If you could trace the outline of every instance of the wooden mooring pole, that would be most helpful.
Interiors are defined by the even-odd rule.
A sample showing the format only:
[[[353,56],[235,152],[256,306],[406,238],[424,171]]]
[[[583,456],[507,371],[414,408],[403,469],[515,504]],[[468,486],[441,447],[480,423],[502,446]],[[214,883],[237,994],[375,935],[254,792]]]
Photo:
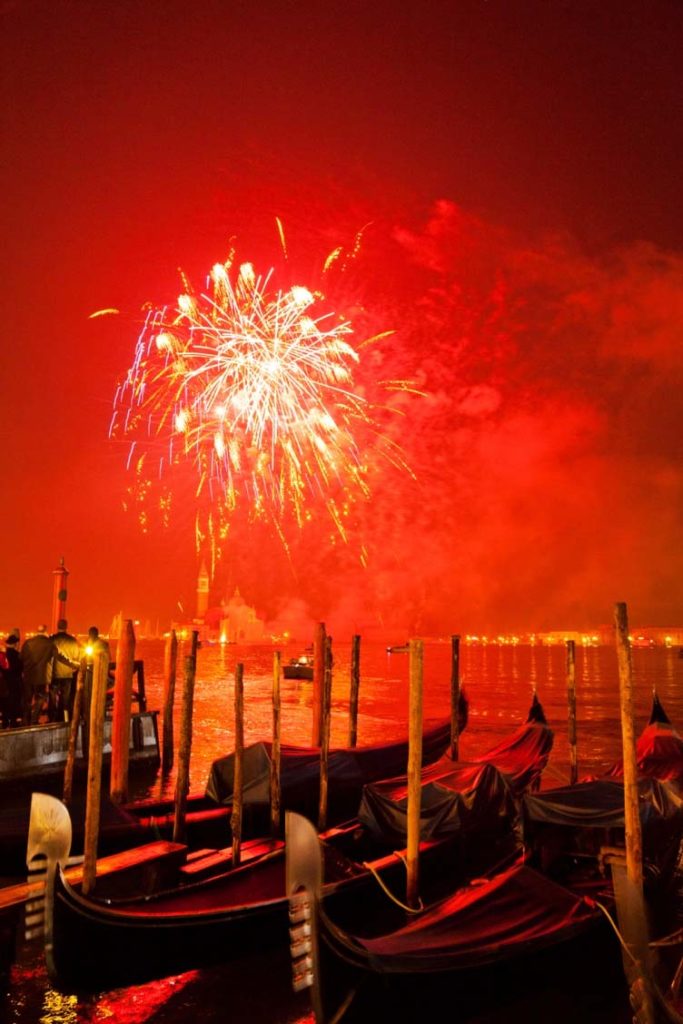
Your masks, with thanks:
[[[576,689],[575,640],[566,640],[566,668],[568,711],[568,735],[570,766],[570,784],[575,785],[578,780],[577,737],[576,706]]]
[[[280,806],[281,802],[281,780],[280,776],[281,768],[281,651],[275,651],[273,662],[273,737],[270,770],[270,797],[271,819],[271,833],[276,836],[280,830],[281,816]]]
[[[68,805],[72,799],[73,781],[78,736],[80,728],[80,724],[83,713],[85,678],[87,670],[87,663],[85,658],[81,660],[77,676],[73,705],[72,717],[70,722],[69,741],[64,775],[63,796],[63,802]]]
[[[312,702],[312,746],[316,747],[320,746],[321,740],[323,693],[325,668],[326,630],[324,622],[319,622],[316,627],[313,648],[313,679]]]
[[[626,857],[626,879],[628,912],[626,920],[621,923],[622,931],[636,962],[627,964],[627,974],[632,994],[640,1003],[638,1021],[644,1024],[654,1024],[655,1016],[652,995],[650,991],[651,957],[648,942],[649,932],[644,901],[642,851],[642,833],[640,821],[635,728],[633,698],[633,675],[626,603],[618,602],[614,610],[615,632],[619,679],[624,785],[625,835]]]
[[[132,690],[136,640],[132,620],[126,619],[117,643],[111,747],[110,797],[113,803],[124,803],[128,796],[128,783]]]
[[[100,806],[105,713],[109,660],[107,652],[99,651],[93,657],[92,691],[90,707],[89,742],[87,780],[82,892],[87,895],[93,888],[96,880],[97,849],[100,815]]]
[[[243,678],[243,663],[237,663],[235,670],[234,715],[234,763],[233,796],[231,820],[232,842],[232,861],[233,867],[239,866],[241,857],[242,822],[243,816],[243,769],[244,747],[244,701]]]
[[[333,665],[332,646],[332,638],[327,636],[325,640],[325,667],[323,689],[322,716],[321,731],[320,776],[318,828],[321,832],[326,828],[329,790],[329,755],[331,711],[332,669]]]
[[[419,907],[419,859],[421,796],[422,734],[423,648],[423,640],[412,639],[409,643],[409,746],[407,780],[408,787],[407,802],[407,904],[414,909]]]
[[[451,640],[451,713],[450,736],[450,758],[454,761],[459,760],[459,715],[460,693],[460,635],[452,635]]]
[[[360,635],[353,635],[351,653],[350,682],[349,725],[349,748],[355,748],[357,744],[357,728],[359,695],[360,675],[360,647],[361,639]]]
[[[177,667],[178,640],[175,630],[171,630],[166,642],[164,659],[163,702],[162,737],[162,773],[168,773],[172,769],[174,758],[173,718]]]
[[[178,772],[176,781],[173,838],[173,842],[183,842],[185,838],[185,823],[188,792],[189,788],[192,735],[193,702],[196,671],[196,656],[190,655],[185,656],[179,743]],[[196,652],[198,632],[193,630],[192,650]]]

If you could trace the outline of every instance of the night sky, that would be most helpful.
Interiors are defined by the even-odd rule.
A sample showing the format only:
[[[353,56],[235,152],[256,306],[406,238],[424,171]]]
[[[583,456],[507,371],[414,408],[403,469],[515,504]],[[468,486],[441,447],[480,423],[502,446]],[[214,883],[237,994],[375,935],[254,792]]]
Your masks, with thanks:
[[[181,289],[178,267],[198,285],[234,241],[240,256],[265,270],[281,257],[275,217],[285,225],[292,283],[313,282],[326,255],[367,225],[357,258],[331,298],[357,325],[359,342],[368,331],[394,330],[361,364],[361,385],[389,376],[413,379],[425,396],[404,396],[388,422],[415,476],[375,466],[370,502],[357,511],[348,546],[333,542],[323,519],[290,536],[290,556],[262,524],[236,523],[215,591],[239,589],[262,616],[297,626],[323,617],[336,637],[375,627],[424,633],[583,628],[609,621],[614,601],[627,600],[632,623],[670,626],[683,622],[683,207],[683,6],[674,0],[483,0],[413,3],[127,2],[2,0],[3,362],[0,429],[3,445],[0,634],[16,624],[27,630],[50,617],[53,568],[64,554],[70,577],[69,616],[72,629],[107,628],[114,612],[168,624],[180,605],[193,612],[196,571],[192,487],[180,494],[171,526],[144,533],[124,506],[127,447],[107,439],[114,391],[131,362],[144,304],[173,302]],[[117,317],[88,319],[105,306],[121,310]],[[367,570],[357,563],[360,541],[370,553]]]

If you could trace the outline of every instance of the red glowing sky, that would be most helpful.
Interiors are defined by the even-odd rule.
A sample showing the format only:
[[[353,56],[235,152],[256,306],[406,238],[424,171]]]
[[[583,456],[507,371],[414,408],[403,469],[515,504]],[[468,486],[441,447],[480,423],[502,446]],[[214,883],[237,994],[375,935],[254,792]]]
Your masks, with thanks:
[[[292,538],[292,564],[261,528],[236,530],[225,586],[236,585],[264,616],[325,618],[337,633],[383,622],[387,629],[437,632],[587,626],[608,620],[614,600],[627,600],[633,622],[667,625],[683,622],[682,464],[683,181],[683,11],[672,0],[553,3],[541,0],[414,4],[177,2],[6,0],[1,4],[4,149],[3,385],[0,412],[3,458],[0,631],[50,618],[51,570],[62,553],[71,571],[69,609],[73,628],[108,624],[115,611],[168,623],[179,601],[191,611],[196,567],[192,530],[180,516],[170,531],[143,536],[120,505],[126,481],[125,454],[106,440],[115,385],[131,361],[140,307],[176,298],[179,265],[198,282],[236,235],[241,256],[266,267],[277,251],[275,215],[283,220],[302,284],[331,249],[371,222],[343,299],[374,327],[397,330],[365,370],[418,379],[428,398],[407,400],[401,439],[418,482],[391,471],[374,482],[375,497],[360,519],[372,558],[364,572],[349,551],[325,543],[325,530]],[[125,316],[91,322],[90,312],[117,306]]]

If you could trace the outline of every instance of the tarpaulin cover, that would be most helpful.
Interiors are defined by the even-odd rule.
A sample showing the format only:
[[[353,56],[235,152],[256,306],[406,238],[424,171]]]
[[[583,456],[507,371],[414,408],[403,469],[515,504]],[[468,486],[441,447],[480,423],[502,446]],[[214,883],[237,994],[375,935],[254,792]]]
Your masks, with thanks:
[[[596,828],[607,829],[624,827],[624,793],[623,784],[616,780],[602,779],[546,791],[538,794],[527,794],[523,800],[523,814],[525,823],[534,822],[577,828]],[[651,779],[639,779],[640,816],[643,827],[654,819],[668,820],[680,815],[683,809],[683,800],[674,786]]]
[[[527,722],[486,754],[471,763],[453,762],[447,755],[422,771],[421,836],[422,840],[442,838],[473,826],[484,827],[505,820],[512,823],[517,817],[515,798],[523,793],[525,788],[538,780],[547,762],[553,743],[553,732],[547,725],[540,705],[535,697]],[[358,817],[373,835],[395,843],[405,844],[407,813],[407,784],[404,776],[365,787]]]
[[[637,771],[639,776],[671,782],[683,787],[683,739],[673,727],[657,696],[654,696],[650,721],[638,739],[636,746]],[[623,778],[623,761],[618,761],[606,773],[608,777]]]
[[[350,808],[355,815],[364,783],[405,772],[408,754],[408,740],[403,739],[391,743],[353,748],[331,750],[329,754],[329,801]],[[320,773],[320,749],[283,745],[281,749],[281,804],[288,809],[301,809],[302,813],[317,807]],[[272,745],[266,741],[244,748],[243,776],[244,782],[243,797],[245,805],[270,805],[270,770]],[[230,804],[233,798],[234,772],[234,753],[213,762],[206,788],[206,795],[219,804]],[[450,721],[426,722],[423,738],[423,764],[429,764],[441,756],[450,742]]]
[[[510,823],[517,818],[517,807],[511,790],[504,776],[491,764],[471,764],[447,762],[448,770],[444,771],[444,761],[439,761],[438,765],[424,771],[422,777],[420,820],[420,836],[422,840],[443,838],[475,828],[483,828],[504,822]],[[407,786],[404,778],[365,785],[358,815],[359,820],[372,835],[394,845],[405,846],[407,831]]]
[[[541,775],[546,766],[552,749],[554,738],[553,731],[544,723],[529,721],[515,732],[509,739],[505,740],[476,760],[481,763],[485,762],[493,765],[504,774],[515,796],[521,796],[524,792],[538,783]]]
[[[351,937],[325,918],[323,936],[333,947],[341,945],[352,960],[361,961],[372,970],[382,973],[410,973],[465,969],[529,953],[569,939],[593,924],[598,919],[599,911],[557,884],[527,866],[516,866],[488,880],[459,891],[397,931],[372,939]]]

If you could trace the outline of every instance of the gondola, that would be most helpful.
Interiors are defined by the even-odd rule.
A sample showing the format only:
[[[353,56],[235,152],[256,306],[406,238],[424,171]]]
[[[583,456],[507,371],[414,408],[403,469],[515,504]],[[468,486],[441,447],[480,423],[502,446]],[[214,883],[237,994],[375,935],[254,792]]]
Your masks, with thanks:
[[[356,813],[363,785],[367,782],[402,772],[407,758],[407,739],[403,738],[394,742],[331,750],[329,757],[329,787],[328,824],[334,824]],[[234,753],[213,761],[204,791],[188,796],[184,840],[191,849],[222,846],[231,841],[230,820],[234,771]],[[173,838],[175,814],[173,800],[146,799],[118,806],[111,803],[103,792],[99,846],[100,853],[112,853],[161,838]],[[281,778],[283,809],[294,809],[312,816],[318,813],[320,749],[285,745],[282,749]],[[269,828],[269,783],[272,744],[266,742],[250,744],[244,754],[244,805],[243,836],[253,838]],[[29,825],[31,790],[23,789],[6,796],[0,812],[0,874],[17,875],[24,869],[26,837]],[[450,735],[450,722],[442,720],[425,722],[423,763],[428,766],[446,751]],[[85,793],[82,785],[76,785],[71,805],[74,854],[82,851],[85,817]],[[45,792],[57,795],[62,789],[60,776],[52,776],[50,785]],[[461,729],[467,720],[461,717]]]
[[[189,856],[174,887],[142,899],[120,900],[85,897],[66,881],[59,865],[48,867],[46,941],[48,967],[53,984],[63,991],[93,991],[126,985],[217,962],[225,962],[254,947],[261,949],[285,940],[287,929],[287,904],[283,842],[275,838],[246,842],[241,866],[231,868],[231,850]],[[493,862],[517,848],[516,818],[519,810],[504,776],[490,763],[453,765],[450,780],[427,784],[423,854],[428,889],[438,894],[445,878],[467,878],[475,871],[487,870]],[[378,836],[357,819],[324,834],[327,897],[343,911],[384,905],[386,898],[376,879],[398,892],[404,884],[404,863],[395,852],[395,835]],[[442,827],[433,828],[431,796],[438,791],[443,801],[450,801],[450,813],[436,812]],[[57,803],[55,817],[63,812]]]
[[[512,1019],[518,1019],[511,1007],[533,984],[536,1001],[541,987],[548,992],[547,1013],[555,1020],[581,1019],[581,992],[609,990],[626,1005],[619,942],[604,910],[614,907],[614,893],[604,869],[604,843],[624,838],[624,787],[618,779],[608,778],[523,796],[524,862],[480,875],[411,919],[396,921],[386,916],[361,912],[340,913],[319,887],[319,843],[306,822],[288,814],[287,849],[295,990],[310,988],[316,1022],[370,1020],[377,1014],[396,1020],[430,1019],[445,1002],[457,1008],[458,1021],[483,1013],[490,993],[504,998]],[[683,820],[683,803],[675,779],[681,766],[673,757],[658,757],[650,723],[639,740],[639,750],[653,754],[648,766],[654,772],[656,764],[666,779],[642,777],[639,782],[646,890],[653,919],[659,904],[670,905],[676,888]],[[676,995],[660,993],[660,1019],[677,1021]],[[683,967],[675,961],[668,973],[680,987]],[[541,821],[554,829],[540,841],[534,829]],[[655,732],[671,755],[667,725]],[[303,926],[308,934],[304,948],[296,938]]]
[[[568,952],[574,955],[581,974],[573,976],[579,987],[596,980],[592,969],[598,949],[609,940],[609,930],[596,906],[519,861],[498,870],[472,876],[460,885],[454,875],[452,893],[413,916],[371,915],[362,910],[342,917],[330,904],[321,885],[320,844],[309,822],[294,813],[287,814],[287,884],[290,897],[290,942],[295,992],[309,989],[316,1024],[384,1019],[409,1022],[451,1016],[459,1021],[483,1018],[492,998],[506,1002],[510,1020],[529,1019],[514,1013],[514,1001],[533,988],[536,993],[551,976],[553,1020],[564,1019],[558,998],[557,981],[567,966]],[[613,937],[609,952],[611,964],[608,972],[601,957],[601,981],[619,982],[618,942]]]

